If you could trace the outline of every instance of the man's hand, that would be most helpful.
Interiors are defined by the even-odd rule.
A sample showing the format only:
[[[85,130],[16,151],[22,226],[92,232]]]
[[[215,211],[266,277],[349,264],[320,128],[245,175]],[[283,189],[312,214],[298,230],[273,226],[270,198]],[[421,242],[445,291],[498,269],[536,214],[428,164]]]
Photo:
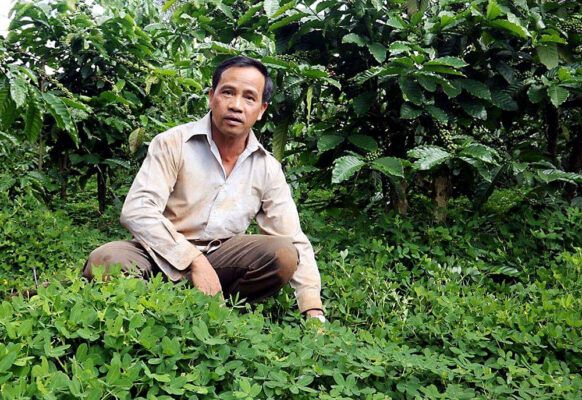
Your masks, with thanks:
[[[325,322],[326,321],[323,311],[319,309],[311,309],[306,311],[306,314],[308,318],[318,318],[321,322]]]
[[[202,254],[195,258],[190,267],[191,273],[191,281],[196,288],[208,295],[213,296],[222,291],[222,288],[218,276],[216,272],[205,256]]]

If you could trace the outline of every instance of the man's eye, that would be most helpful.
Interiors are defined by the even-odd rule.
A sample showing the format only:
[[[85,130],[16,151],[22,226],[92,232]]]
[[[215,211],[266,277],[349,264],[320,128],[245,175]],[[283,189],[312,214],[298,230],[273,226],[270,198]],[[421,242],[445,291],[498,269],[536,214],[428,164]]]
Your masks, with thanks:
[[[254,101],[256,99],[252,96],[246,96],[246,99],[250,101]]]

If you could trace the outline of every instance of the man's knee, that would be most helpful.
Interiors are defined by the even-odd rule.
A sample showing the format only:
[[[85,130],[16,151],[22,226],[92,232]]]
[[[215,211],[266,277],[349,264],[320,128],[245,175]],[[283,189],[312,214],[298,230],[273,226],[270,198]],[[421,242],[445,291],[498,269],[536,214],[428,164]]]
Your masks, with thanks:
[[[273,247],[273,254],[275,258],[275,264],[277,268],[277,274],[285,284],[290,281],[298,266],[299,259],[297,250],[290,238],[282,237],[277,239]]]
[[[109,244],[105,244],[92,251],[89,256],[86,262],[82,272],[82,276],[88,279],[92,279],[94,275],[93,272],[94,267],[104,267],[106,272],[108,270],[108,266],[114,263],[113,258],[113,253],[110,248]]]

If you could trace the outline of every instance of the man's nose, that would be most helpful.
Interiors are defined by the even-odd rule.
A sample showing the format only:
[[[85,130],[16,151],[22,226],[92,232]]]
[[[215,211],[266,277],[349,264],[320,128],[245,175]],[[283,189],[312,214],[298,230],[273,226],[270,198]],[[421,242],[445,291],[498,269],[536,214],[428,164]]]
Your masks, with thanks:
[[[234,111],[242,111],[242,100],[241,96],[233,96],[231,99],[230,103],[229,101],[229,108]]]

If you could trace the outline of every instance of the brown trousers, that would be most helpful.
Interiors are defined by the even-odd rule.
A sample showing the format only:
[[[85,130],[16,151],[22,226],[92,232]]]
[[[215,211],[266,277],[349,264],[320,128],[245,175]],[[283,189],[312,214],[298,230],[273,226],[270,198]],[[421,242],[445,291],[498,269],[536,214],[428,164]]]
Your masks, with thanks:
[[[237,235],[221,243],[219,248],[205,255],[215,270],[219,278],[225,298],[238,293],[240,298],[245,298],[249,301],[257,301],[276,294],[291,278],[298,265],[298,253],[290,238],[264,235]],[[123,272],[131,276],[138,276],[145,279],[162,272],[142,246],[135,240],[110,242],[94,250],[90,255],[83,269],[82,275],[88,279],[93,279],[92,270],[94,266],[105,266],[105,274],[109,265],[120,264]],[[184,277],[189,279],[190,275],[188,272]]]

